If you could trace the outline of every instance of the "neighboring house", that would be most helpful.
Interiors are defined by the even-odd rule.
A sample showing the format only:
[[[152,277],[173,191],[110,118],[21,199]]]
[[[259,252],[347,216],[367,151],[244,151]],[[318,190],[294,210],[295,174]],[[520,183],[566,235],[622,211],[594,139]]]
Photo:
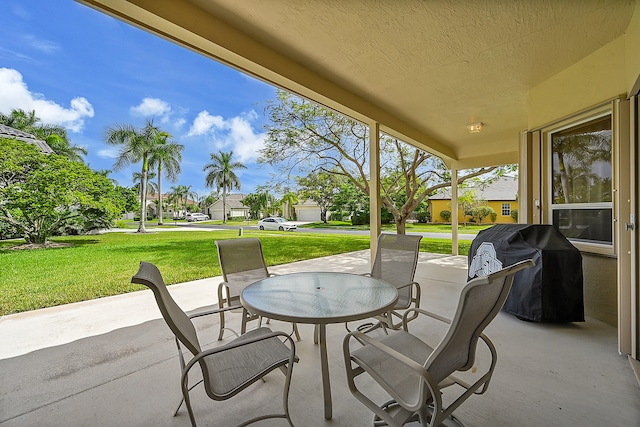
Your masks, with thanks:
[[[163,196],[163,203],[164,207],[163,212],[163,217],[171,219],[176,218],[184,218],[186,212],[180,208],[182,206],[175,206],[167,204],[169,199],[170,201],[171,194],[165,193]],[[147,210],[148,216],[157,216],[158,212],[158,208],[157,204],[159,199],[159,195],[157,193],[152,195],[148,193],[146,198],[147,204]],[[186,201],[186,205],[190,206],[198,204],[195,200],[187,199]]]
[[[170,194],[163,194],[163,200],[165,208],[163,210],[163,218],[167,219],[182,218],[185,216],[185,211],[175,206],[169,205],[167,201],[169,200]],[[147,217],[156,217],[158,213],[157,202],[159,198],[158,194],[150,195],[152,194],[147,194],[146,203],[147,201]],[[127,212],[123,214],[123,219],[131,220],[140,216],[140,212]],[[187,198],[186,205],[197,205],[196,201]]]
[[[502,177],[496,181],[483,187],[475,188],[477,201],[487,201],[481,205],[491,206],[496,214],[496,220],[493,222],[490,216],[483,218],[482,223],[514,223],[518,222],[512,216],[512,212],[518,209],[517,192],[518,194],[518,179],[514,177]],[[451,219],[442,218],[440,214],[443,210],[452,212],[451,199],[451,189],[447,188],[439,192],[435,195],[429,198],[429,208],[432,222],[451,222]],[[458,223],[469,222],[469,216],[464,217],[462,209],[458,209]],[[473,188],[459,189],[460,197]]]
[[[38,147],[43,153],[47,154],[54,153],[53,149],[44,141],[38,139],[33,135],[5,125],[0,124],[0,138],[14,139],[29,143],[34,145]]]
[[[318,204],[314,200],[308,199],[293,206],[296,214],[296,221],[304,221],[317,222],[321,220],[321,210]]]
[[[226,212],[228,217],[240,217],[247,218],[249,215],[249,208],[242,203],[242,199],[246,196],[242,194],[230,194],[226,196]],[[223,201],[221,197],[208,207],[208,213],[213,220],[223,220],[224,216],[223,211]]]

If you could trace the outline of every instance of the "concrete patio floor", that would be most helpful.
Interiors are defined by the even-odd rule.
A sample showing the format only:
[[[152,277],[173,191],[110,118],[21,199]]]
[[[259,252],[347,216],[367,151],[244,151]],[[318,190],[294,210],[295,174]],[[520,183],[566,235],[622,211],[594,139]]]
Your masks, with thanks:
[[[179,400],[179,367],[172,335],[161,317],[150,290],[7,316],[0,319],[0,426],[189,426],[189,419],[184,409],[174,418],[172,412]],[[498,349],[498,364],[486,395],[472,396],[454,414],[469,427],[494,426],[640,426],[640,388],[626,358],[619,355],[616,349],[616,329],[597,320],[589,319],[584,323],[546,324],[524,322],[502,312],[486,331]],[[371,426],[372,414],[347,391],[341,348],[344,326],[340,324],[327,327],[334,417],[332,421],[324,421],[318,348],[313,343],[312,326],[300,325],[302,340],[296,344],[300,362],[295,366],[290,399],[292,419],[297,426]],[[194,409],[200,426],[232,426],[256,414],[280,409],[283,376],[277,371],[238,396],[225,402],[211,402],[199,387],[192,392]],[[423,289],[422,305],[429,310],[450,317],[454,311],[458,295],[466,280],[466,258],[422,253],[416,277]],[[368,270],[368,250],[274,267],[270,271],[281,274],[297,271],[340,271],[360,273]],[[211,307],[215,302],[215,290],[220,277],[170,286],[170,291],[186,312]],[[204,346],[216,345],[218,317],[197,322]],[[272,329],[290,330],[288,324],[272,321]],[[256,425],[287,425],[282,419]]]

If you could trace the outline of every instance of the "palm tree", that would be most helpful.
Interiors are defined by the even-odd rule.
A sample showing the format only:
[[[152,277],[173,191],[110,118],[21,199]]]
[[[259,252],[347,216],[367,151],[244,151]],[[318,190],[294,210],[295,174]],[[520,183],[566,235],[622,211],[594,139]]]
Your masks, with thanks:
[[[211,163],[206,164],[203,168],[203,171],[208,172],[205,179],[205,185],[212,188],[216,187],[218,191],[222,190],[223,210],[223,223],[226,223],[226,196],[230,190],[236,189],[240,190],[241,185],[238,177],[233,170],[238,169],[244,169],[248,168],[242,162],[233,162],[233,151],[227,153],[221,152],[211,154]]]
[[[150,167],[157,167],[158,189],[159,197],[158,204],[159,210],[158,221],[158,225],[163,225],[163,209],[162,178],[163,168],[166,175],[170,181],[175,182],[181,170],[180,163],[182,159],[181,152],[184,148],[183,145],[170,141],[171,135],[165,132],[161,132],[158,136],[158,144],[155,146],[150,158]]]
[[[151,155],[158,140],[158,135],[162,132],[158,127],[153,124],[153,120],[147,120],[144,128],[136,128],[135,126],[127,124],[117,124],[107,129],[104,138],[106,143],[112,145],[122,145],[114,166],[114,170],[120,170],[132,163],[142,162],[140,179],[141,185],[141,216],[138,232],[143,233],[147,231],[145,226],[147,211],[146,201],[147,189],[147,176],[149,169],[149,160]]]
[[[191,186],[179,185],[176,187],[171,187],[172,197],[176,200],[183,211],[186,212],[186,208],[187,202],[189,198],[193,199],[197,199],[197,194],[191,191]]]
[[[84,147],[72,144],[66,139],[55,133],[52,133],[44,138],[45,142],[49,145],[56,154],[61,155],[72,161],[83,162],[84,160],[82,156],[86,156],[88,154],[88,150]]]

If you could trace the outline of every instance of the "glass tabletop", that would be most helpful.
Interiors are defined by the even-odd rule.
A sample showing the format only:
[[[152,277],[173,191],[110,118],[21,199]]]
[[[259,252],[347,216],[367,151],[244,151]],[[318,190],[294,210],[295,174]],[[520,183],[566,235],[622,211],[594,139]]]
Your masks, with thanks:
[[[241,292],[241,301],[243,305],[256,314],[275,319],[302,323],[321,324],[342,322],[363,319],[383,312],[393,307],[398,297],[397,289],[389,283],[370,277],[346,273],[326,272],[306,272],[289,274],[263,279],[248,286]]]

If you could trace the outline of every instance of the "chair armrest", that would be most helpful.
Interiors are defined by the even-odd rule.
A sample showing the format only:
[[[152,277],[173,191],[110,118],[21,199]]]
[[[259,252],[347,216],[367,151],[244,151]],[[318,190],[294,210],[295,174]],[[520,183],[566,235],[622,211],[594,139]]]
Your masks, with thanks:
[[[497,360],[497,353],[495,347],[491,341],[483,332],[479,337],[489,349],[491,356],[491,360],[490,364],[487,368],[486,372],[483,373],[478,380],[471,384],[453,375],[449,375],[448,379],[466,389],[466,393],[483,394],[487,390],[489,382],[492,376]]]
[[[236,309],[243,308],[243,306],[241,305],[235,305],[233,306],[229,306],[221,308],[214,309],[190,314],[187,316],[191,319],[200,317],[208,315],[217,314],[228,311]]]
[[[405,311],[403,315],[403,321],[404,331],[408,331],[407,327],[408,323],[406,320],[411,313],[416,313],[423,314],[427,316],[440,321],[447,324],[451,324],[451,320],[449,319],[429,311],[419,308],[412,308]]]
[[[374,347],[390,356],[406,366],[417,374],[422,377],[428,388],[431,395],[441,407],[441,397],[438,391],[438,384],[424,367],[410,358],[389,347],[377,340],[361,332],[355,331],[347,334],[343,340],[343,351],[345,359],[345,366],[347,370],[347,377],[351,387],[355,387],[353,380],[354,376],[349,361],[352,360],[349,345],[350,337],[362,343],[365,343]],[[424,397],[422,390],[416,402],[410,402],[402,401],[402,406],[409,410],[418,410],[422,405]],[[391,383],[384,387],[388,391],[394,390]],[[398,400],[401,398],[394,392],[393,395],[394,399]],[[379,376],[376,381],[383,381]]]
[[[419,287],[420,287],[419,283],[414,281],[396,287],[397,289],[401,289],[407,287],[415,285]]]

